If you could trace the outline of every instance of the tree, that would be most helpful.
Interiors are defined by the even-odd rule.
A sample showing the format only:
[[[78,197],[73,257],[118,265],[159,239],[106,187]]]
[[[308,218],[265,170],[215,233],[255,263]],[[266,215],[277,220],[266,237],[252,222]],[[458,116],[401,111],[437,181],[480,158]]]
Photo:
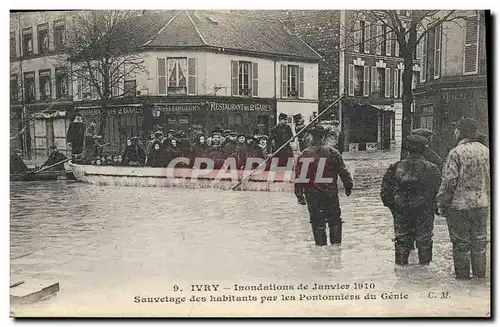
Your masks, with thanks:
[[[137,74],[145,70],[145,55],[137,50],[138,46],[137,26],[140,22],[140,16],[138,11],[104,10],[102,11],[86,11],[76,12],[70,16],[66,29],[65,44],[65,49],[58,57],[59,64],[69,70],[67,75],[72,85],[77,84],[76,92],[82,95],[81,100],[96,100],[100,102],[100,115],[99,134],[104,135],[107,113],[107,106],[111,100],[124,96],[127,92],[124,87],[124,81],[128,79],[134,79]]]
[[[389,39],[396,41],[399,46],[399,56],[403,59],[404,68],[402,76],[402,100],[403,108],[402,131],[402,138],[405,139],[411,132],[411,107],[413,100],[412,81],[414,60],[418,45],[425,41],[428,34],[438,25],[442,29],[443,23],[452,22],[459,24],[461,19],[466,19],[465,15],[461,12],[453,10],[408,10],[404,11],[386,10],[369,10],[365,11],[353,11],[352,16],[348,18],[346,23],[340,28],[345,34],[342,41],[346,46],[356,46],[359,42],[359,36],[361,31],[357,23],[361,18],[367,19],[376,24],[383,27],[382,33],[376,33],[370,37],[367,41],[382,42]],[[401,153],[401,157],[404,150],[402,146]]]

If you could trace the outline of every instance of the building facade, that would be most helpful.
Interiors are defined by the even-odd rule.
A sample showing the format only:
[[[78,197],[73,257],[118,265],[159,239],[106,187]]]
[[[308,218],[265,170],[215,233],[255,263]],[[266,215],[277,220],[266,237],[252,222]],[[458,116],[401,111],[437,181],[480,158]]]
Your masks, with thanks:
[[[281,25],[224,13],[197,11],[164,11],[143,14],[134,33],[141,36],[140,52],[144,57],[144,70],[116,85],[116,93],[124,95],[112,100],[107,104],[105,142],[109,144],[107,151],[119,153],[128,137],[138,136],[144,139],[157,128],[187,131],[198,124],[207,135],[215,128],[230,129],[242,133],[253,134],[256,129],[265,134],[276,124],[278,115],[284,113],[291,117],[300,112],[308,122],[318,111],[318,63],[321,57],[303,41],[285,31]],[[63,120],[67,125],[70,114],[80,113],[86,122],[93,121],[99,123],[101,109],[100,102],[91,86],[77,81],[69,85],[69,110],[61,110],[50,114],[50,120]],[[35,120],[32,141],[35,146],[31,153],[38,156],[46,154],[50,145],[55,144],[65,149],[65,140],[49,137],[50,131],[47,122],[45,132],[38,132],[37,125],[43,126]],[[33,68],[35,97],[44,98],[45,66],[35,63]],[[58,103],[56,82],[53,82],[50,99],[52,108]],[[47,119],[48,111],[41,113],[34,106],[31,116]],[[58,70],[46,59],[52,75],[56,79]],[[57,125],[58,132],[64,130],[65,137],[66,125]],[[156,22],[144,25],[140,22]],[[29,95],[29,91],[24,94],[25,99]]]
[[[414,92],[415,100],[415,126],[428,128],[434,131],[432,146],[441,156],[446,156],[450,149],[455,145],[452,122],[456,122],[463,116],[474,117],[478,122],[480,131],[485,134],[489,134],[488,121],[487,62],[486,44],[487,40],[486,27],[486,12],[470,10],[462,12],[466,19],[461,19],[454,22],[448,22],[434,27],[424,40],[423,49],[422,68],[419,85]]]

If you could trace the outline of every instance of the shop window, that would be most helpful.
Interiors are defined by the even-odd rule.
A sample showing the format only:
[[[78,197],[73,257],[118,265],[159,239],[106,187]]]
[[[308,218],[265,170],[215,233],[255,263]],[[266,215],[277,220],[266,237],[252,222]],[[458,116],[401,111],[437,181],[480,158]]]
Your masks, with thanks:
[[[228,124],[231,125],[241,125],[242,123],[242,116],[239,114],[232,114],[228,115]]]
[[[54,49],[56,50],[60,50],[64,48],[65,38],[65,26],[64,21],[59,20],[54,22]]]
[[[187,79],[186,75],[187,67],[187,58],[167,58],[168,76],[168,86],[167,90],[168,94],[187,94]]]
[[[12,102],[17,102],[18,100],[19,89],[18,88],[18,79],[17,74],[15,75],[11,75],[10,78],[10,98]]]
[[[304,69],[302,66],[292,65],[281,65],[282,81],[281,94],[282,98],[300,98],[304,97]]]
[[[27,102],[35,101],[35,96],[36,98],[35,91],[35,73],[33,72],[26,72],[28,73],[24,73],[24,91],[26,103]]]
[[[24,29],[22,34],[23,54],[24,56],[28,56],[33,54],[33,42],[32,29],[30,28],[26,29]]]
[[[68,80],[66,72],[67,71],[63,68],[56,68],[55,71],[56,92],[56,96],[58,99],[63,97],[67,97],[68,93]]]
[[[373,84],[373,79],[372,82],[372,88],[374,88],[374,90],[372,94],[378,97],[390,97],[390,89],[391,91],[390,82],[390,68],[376,68],[376,72],[375,74],[376,79],[376,83]],[[372,72],[373,74],[373,69]]]
[[[50,70],[46,70],[44,71],[40,71],[39,74],[39,80],[40,96],[40,100],[42,101],[49,100],[51,97],[51,72]]]
[[[430,130],[433,130],[434,110],[435,109],[431,106],[426,106],[428,107],[423,107],[420,116],[420,127],[422,128],[426,128]]]
[[[178,116],[178,117],[179,124],[188,124],[189,122],[189,115],[182,114]]]
[[[42,24],[37,27],[37,31],[38,49],[38,53],[41,54],[47,53],[49,50],[49,41],[48,28],[48,24]]]
[[[126,80],[124,86],[124,96],[127,97],[135,97],[136,95],[136,80]]]
[[[167,116],[167,122],[169,125],[172,124],[177,124],[177,117],[174,115],[171,115]]]

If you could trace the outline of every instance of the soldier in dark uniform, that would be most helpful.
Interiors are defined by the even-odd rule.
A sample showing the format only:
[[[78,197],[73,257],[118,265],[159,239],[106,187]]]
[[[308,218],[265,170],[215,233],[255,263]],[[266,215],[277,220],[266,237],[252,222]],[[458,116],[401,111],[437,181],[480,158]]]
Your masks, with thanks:
[[[443,161],[441,157],[434,151],[429,147],[430,145],[433,133],[431,130],[424,128],[419,128],[414,130],[413,130],[411,134],[416,135],[418,135],[426,138],[427,139],[427,143],[425,151],[423,155],[424,158],[437,166],[440,172],[441,172],[443,164]]]
[[[293,137],[293,133],[291,127],[287,123],[287,115],[282,112],[279,116],[279,123],[271,129],[269,141],[273,146],[273,152],[275,152],[289,140]],[[293,157],[293,151],[289,143],[279,152],[275,155],[279,158],[278,166],[282,167],[287,165],[288,160]]]
[[[413,241],[416,240],[420,264],[428,264],[432,259],[432,241],[434,222],[434,215],[436,211],[436,197],[440,183],[440,173],[436,165],[428,161],[423,157],[428,139],[418,135],[409,135],[406,140],[408,155],[402,160],[390,166],[383,178],[381,190],[381,197],[383,204],[391,210],[394,218],[395,242],[395,263],[399,265],[407,265],[410,251],[413,246]]]
[[[325,128],[320,125],[313,126],[310,132],[312,139],[310,146],[303,151],[297,162],[295,173],[296,173],[295,188],[302,189],[305,195],[311,222],[315,244],[320,246],[327,245],[326,223],[328,223],[330,240],[331,244],[340,244],[342,239],[342,223],[337,184],[339,175],[344,185],[346,195],[349,196],[352,190],[353,182],[351,177],[338,150],[326,144],[323,139],[326,133]],[[301,175],[303,163],[302,158],[314,158],[313,162],[309,164],[307,171],[306,176]],[[318,165],[325,160],[324,168],[321,176],[317,176]],[[328,182],[324,182],[319,179],[332,179]],[[306,178],[309,180],[305,183]]]
[[[48,158],[42,165],[42,167],[45,166],[50,166],[59,162],[63,161],[67,159],[65,155],[56,148],[58,147],[54,145],[50,147],[51,152]],[[61,163],[49,169],[55,171],[60,171],[65,169],[64,167],[64,163]]]

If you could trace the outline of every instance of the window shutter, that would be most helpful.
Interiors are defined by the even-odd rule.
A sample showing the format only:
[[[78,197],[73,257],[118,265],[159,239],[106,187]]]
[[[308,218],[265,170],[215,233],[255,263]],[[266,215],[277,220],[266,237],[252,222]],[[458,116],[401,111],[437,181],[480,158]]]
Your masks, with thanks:
[[[428,41],[427,35],[425,35],[422,41],[423,41],[422,48],[421,67],[420,76],[420,80],[421,82],[425,82],[426,78],[427,64],[427,39]]]
[[[76,85],[76,91],[74,95],[75,100],[81,100],[82,98],[82,80],[80,79],[78,79]]]
[[[398,98],[399,92],[399,83],[398,68],[395,68],[394,71],[394,79],[393,77],[394,85],[394,97],[397,98]]]
[[[403,91],[403,72],[405,71],[400,71],[399,74],[399,96],[402,97]]]
[[[385,68],[385,97],[390,97],[391,90],[390,85],[391,87],[390,79],[391,81],[390,77],[391,75],[390,68]]]
[[[372,66],[374,67],[371,67],[371,92],[373,93],[377,91],[377,81],[378,79],[377,74],[377,70],[376,66]]]
[[[381,55],[382,53],[383,30],[381,25],[377,25],[376,30],[376,54]]]
[[[353,64],[349,64],[348,71],[348,95],[350,96],[354,96],[354,66]]]
[[[478,35],[479,37],[478,18],[477,14],[476,16],[467,18],[466,23],[464,55],[464,74],[472,74],[477,73],[478,69]]]
[[[364,77],[363,92],[363,96],[369,96],[370,84],[370,67],[368,66],[364,66],[363,79]]]
[[[398,39],[398,37],[396,33],[394,36],[394,56],[396,57],[400,57],[400,49]]]
[[[231,61],[231,95],[237,95],[239,94],[238,85],[238,70],[239,66],[238,61]]]
[[[164,95],[167,93],[166,90],[166,59],[164,58],[159,58],[157,59],[158,77],[158,94],[160,95]],[[112,87],[112,90],[114,90],[114,87]]]
[[[354,43],[353,47],[355,52],[359,52],[360,48],[361,36],[360,23],[361,22],[357,21],[354,26]]]
[[[304,96],[304,69],[301,65],[299,68],[299,98],[303,98]]]
[[[254,63],[256,62],[252,63],[252,96],[258,96],[258,63]]]
[[[189,58],[187,59],[188,69],[188,77],[187,94],[190,95],[196,95],[196,86],[197,81],[196,80],[197,71],[196,62],[196,58]]]
[[[387,56],[391,56],[392,52],[393,34],[393,32],[389,32],[386,37],[387,37],[386,42],[386,54]]]
[[[441,60],[441,36],[442,34],[441,25],[437,25],[435,28],[435,32],[434,53],[434,77],[435,79],[440,77],[440,72],[441,64],[440,66]]]
[[[286,99],[287,95],[288,78],[288,74],[287,65],[281,65],[281,97]]]
[[[370,53],[370,48],[371,40],[370,42],[371,34],[371,26],[370,22],[366,21],[365,22],[365,35],[364,52],[366,53]]]

